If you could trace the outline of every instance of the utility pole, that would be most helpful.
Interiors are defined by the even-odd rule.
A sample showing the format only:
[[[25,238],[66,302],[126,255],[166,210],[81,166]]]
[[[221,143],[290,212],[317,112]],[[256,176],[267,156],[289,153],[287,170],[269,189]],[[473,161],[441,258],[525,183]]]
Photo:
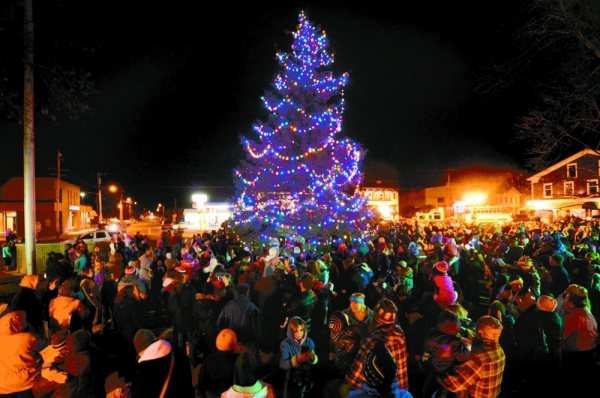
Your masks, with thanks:
[[[33,12],[32,0],[24,0],[24,112],[23,116],[24,134],[23,146],[24,162],[24,200],[25,258],[26,274],[31,275],[36,273],[36,243],[35,224],[36,220],[35,201],[35,164],[34,141],[34,87],[33,64],[34,35]]]
[[[97,173],[98,193],[98,201],[99,217],[98,222],[99,224],[103,222],[102,207],[102,203],[101,186],[101,173]],[[105,175],[104,172],[102,175]]]
[[[60,181],[61,173],[61,159],[62,155],[58,149],[57,152],[57,166],[56,199],[56,223],[57,239],[62,232],[60,228],[60,221],[61,216],[60,211],[60,204],[61,200],[60,196],[61,192],[61,179]]]

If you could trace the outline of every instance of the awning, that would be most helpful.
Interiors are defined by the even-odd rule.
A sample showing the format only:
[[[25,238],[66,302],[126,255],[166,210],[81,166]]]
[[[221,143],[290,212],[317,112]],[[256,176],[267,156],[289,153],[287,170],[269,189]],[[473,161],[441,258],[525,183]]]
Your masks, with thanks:
[[[92,209],[89,213],[89,216],[92,217],[96,217],[98,214],[93,210]]]
[[[598,210],[598,206],[597,202],[584,202],[582,205],[582,209],[591,210]]]

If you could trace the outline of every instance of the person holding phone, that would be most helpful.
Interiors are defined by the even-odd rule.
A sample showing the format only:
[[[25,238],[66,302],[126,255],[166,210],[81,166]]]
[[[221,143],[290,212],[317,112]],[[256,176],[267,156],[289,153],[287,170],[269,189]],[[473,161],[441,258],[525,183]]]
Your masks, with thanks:
[[[287,338],[283,340],[280,347],[281,351],[280,368],[287,370],[284,389],[284,397],[302,397],[311,388],[311,367],[317,363],[318,358],[315,352],[315,345],[311,338],[308,336],[306,324],[300,317],[293,317],[288,323]]]

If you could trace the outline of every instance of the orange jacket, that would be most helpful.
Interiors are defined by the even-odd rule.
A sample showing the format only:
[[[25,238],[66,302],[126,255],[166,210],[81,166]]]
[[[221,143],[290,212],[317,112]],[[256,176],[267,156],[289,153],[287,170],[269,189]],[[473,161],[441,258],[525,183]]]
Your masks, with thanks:
[[[35,379],[40,372],[42,360],[39,352],[47,344],[47,340],[36,337],[33,333],[25,331],[27,327],[25,311],[16,311],[6,314],[0,320],[0,394],[9,394],[24,391],[32,388]]]
[[[49,315],[56,320],[61,328],[67,328],[69,325],[70,318],[73,313],[82,305],[80,300],[71,297],[65,296],[58,296],[50,301],[49,308]],[[82,310],[83,313],[83,307]]]

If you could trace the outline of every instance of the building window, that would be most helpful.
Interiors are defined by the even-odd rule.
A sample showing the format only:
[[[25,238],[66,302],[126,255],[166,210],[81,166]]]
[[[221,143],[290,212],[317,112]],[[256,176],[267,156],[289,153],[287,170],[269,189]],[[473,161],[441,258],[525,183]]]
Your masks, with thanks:
[[[391,192],[387,191],[385,193],[385,199],[388,200],[390,199],[390,193]]]
[[[587,183],[587,194],[589,195],[593,195],[598,194],[598,180],[596,179],[594,180],[588,180]]]
[[[574,192],[574,182],[572,181],[566,181],[564,184],[564,196],[573,196]]]
[[[372,197],[372,191],[367,191],[366,194],[367,198],[371,199]]]
[[[546,198],[552,198],[553,193],[552,190],[552,184],[550,183],[543,185],[543,197]]]
[[[567,165],[567,178],[576,178],[577,176],[577,163],[572,163]]]
[[[443,204],[444,202],[444,197],[438,197],[437,199],[437,203],[439,204]]]

